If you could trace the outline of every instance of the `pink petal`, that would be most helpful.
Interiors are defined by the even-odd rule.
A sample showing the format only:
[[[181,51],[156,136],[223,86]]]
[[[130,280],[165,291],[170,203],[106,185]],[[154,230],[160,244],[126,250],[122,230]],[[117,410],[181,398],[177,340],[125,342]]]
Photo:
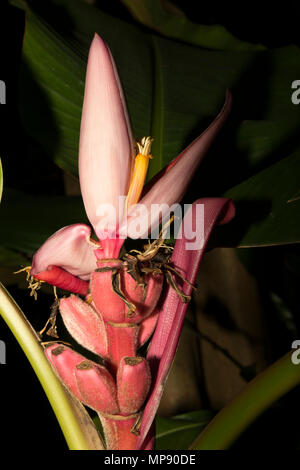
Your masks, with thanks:
[[[140,434],[138,438],[137,449],[143,448],[145,439],[147,440],[147,435],[155,416],[163,391],[164,385],[176,351],[184,319],[188,304],[182,302],[174,290],[169,288],[160,314],[155,332],[147,354],[147,358],[151,369],[153,384],[151,393],[146,405],[142,420]],[[187,240],[184,236],[176,241],[172,257],[172,263],[189,282],[193,284],[195,281],[201,259],[205,250],[205,247],[214,226],[217,222],[220,222],[219,217],[228,221],[234,216],[234,207],[231,201],[227,199],[215,198],[205,198],[196,201],[192,206],[191,210],[195,213],[196,209],[196,204],[204,204],[204,247],[198,250],[186,250],[186,244]],[[190,295],[192,291],[191,286],[186,283],[182,283],[181,288],[185,294]]]
[[[132,207],[132,216],[128,218],[128,236],[133,236],[134,222],[138,216],[138,222],[143,227],[144,233],[140,238],[146,237],[150,227],[150,207],[151,209],[151,227],[155,228],[160,219],[160,210],[158,206],[154,211],[154,204],[158,205],[163,203],[172,206],[172,204],[180,202],[196,170],[227,118],[231,109],[231,101],[232,103],[231,93],[227,90],[225,103],[220,113],[207,129],[197,138],[177,157],[155,177],[154,184],[151,180],[147,188],[148,190],[139,203],[144,205],[147,210],[146,215],[134,214],[135,206]],[[124,220],[121,229],[126,224]],[[163,211],[162,217],[165,215]],[[133,224],[130,228],[131,223]]]
[[[101,205],[108,204],[118,209],[119,196],[126,196],[128,190],[134,158],[134,149],[132,133],[124,97],[115,64],[109,49],[101,38],[96,33],[90,48],[86,77],[86,81],[81,123],[79,154],[79,171],[81,190],[87,215],[97,234],[97,225],[101,219]]]
[[[87,243],[87,237],[90,237],[91,230],[87,225],[81,224],[74,224],[63,228],[53,234],[39,249],[34,256],[31,269],[31,273],[35,278],[40,273],[46,271],[53,266],[59,267],[71,274],[84,280],[88,280],[92,271],[97,268],[96,259],[94,252],[95,248]]]
[[[146,437],[140,450],[154,450],[155,444],[155,421],[153,421],[149,431]]]

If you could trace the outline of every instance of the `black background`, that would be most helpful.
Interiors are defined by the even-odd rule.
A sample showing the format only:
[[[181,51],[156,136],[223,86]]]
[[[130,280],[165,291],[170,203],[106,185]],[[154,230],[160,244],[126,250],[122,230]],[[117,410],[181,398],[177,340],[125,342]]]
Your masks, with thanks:
[[[44,457],[50,456],[60,450],[67,450],[65,442],[52,410],[34,373],[20,348],[2,319],[0,319],[0,339],[6,342],[7,350],[7,365],[0,365],[1,450],[35,451],[42,452]],[[0,8],[0,42],[1,46],[0,79],[5,81],[7,90],[7,104],[0,107],[0,135],[6,184],[36,195],[43,193],[50,185],[57,194],[63,192],[63,184],[61,175],[57,168],[49,162],[39,162],[38,151],[24,134],[18,113],[18,77],[24,21],[22,13],[9,6],[2,0]],[[300,5],[286,2],[274,3],[265,7],[262,2],[256,5],[252,2],[241,2],[230,7],[227,1],[217,7],[215,2],[201,2],[201,8],[197,8],[198,2],[177,0],[176,4],[181,7],[192,21],[207,24],[221,23],[233,34],[243,40],[262,43],[272,48],[292,44],[300,45]],[[238,449],[266,448],[273,449],[278,443],[278,429],[280,429],[280,441],[283,448],[293,447],[293,430],[297,425],[297,418],[299,411],[295,408],[294,416],[286,416],[284,409],[272,414],[267,411],[234,446]],[[37,303],[14,285],[8,289],[36,328],[40,329],[47,318],[52,300],[46,294],[41,294]],[[99,5],[106,11],[130,22],[134,21],[125,8],[118,2],[99,2]],[[296,404],[298,391],[289,394],[285,401]],[[40,174],[39,181],[34,180],[32,168]],[[280,271],[280,251],[276,252]]]

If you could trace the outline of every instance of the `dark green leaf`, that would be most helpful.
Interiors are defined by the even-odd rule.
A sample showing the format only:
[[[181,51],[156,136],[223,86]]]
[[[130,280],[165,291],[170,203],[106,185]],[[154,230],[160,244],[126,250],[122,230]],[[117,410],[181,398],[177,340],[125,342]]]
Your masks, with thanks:
[[[56,18],[64,17],[65,40],[30,9],[26,9],[26,27],[23,52],[24,61],[22,70],[21,89],[21,105],[24,124],[31,135],[41,143],[57,164],[67,171],[77,175],[78,144],[86,65],[89,46],[97,30],[109,43],[119,67],[121,77],[126,93],[133,125],[137,136],[142,136],[150,133],[152,86],[151,53],[150,45],[141,40],[140,32],[135,28],[98,11],[80,1],[66,1],[56,1]]]
[[[204,410],[197,411],[175,416],[171,418],[156,417],[156,450],[166,450],[170,449],[177,450],[181,450],[188,449],[194,440],[199,434],[199,433],[213,417],[212,412]]]
[[[228,225],[216,229],[215,236],[227,241],[228,245],[244,247],[271,245],[300,242],[300,226],[299,222],[300,200],[292,197],[299,188],[300,176],[300,150],[292,155],[271,166],[226,192],[224,196],[232,198],[236,205],[237,210],[235,219]]]
[[[234,50],[263,50],[264,46],[257,44],[253,44],[242,41],[236,38],[221,25],[213,25],[209,26],[197,24],[192,22],[185,16],[183,12],[169,2],[164,2],[157,0],[122,0],[125,5],[136,19],[144,25],[162,34],[167,37],[179,39],[188,43],[208,48],[223,50],[229,49]]]
[[[15,269],[18,267],[22,266],[26,266],[30,263],[28,259],[19,252],[14,251],[3,247],[1,245],[0,250],[0,266],[3,267],[10,267]]]
[[[1,231],[0,232],[0,245],[4,248],[24,253],[30,256],[38,249],[45,240],[57,230],[69,224],[81,222],[86,222],[86,218],[81,197],[41,197],[35,198],[16,191],[6,190],[0,208]]]

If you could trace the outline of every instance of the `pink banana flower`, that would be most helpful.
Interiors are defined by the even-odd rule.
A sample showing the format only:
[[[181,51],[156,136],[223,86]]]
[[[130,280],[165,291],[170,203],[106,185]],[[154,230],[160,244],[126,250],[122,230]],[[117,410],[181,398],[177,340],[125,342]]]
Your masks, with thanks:
[[[231,94],[227,92],[224,107],[211,125],[149,183],[144,187],[149,162],[152,139],[145,138],[135,146],[122,88],[111,53],[104,41],[96,33],[89,52],[80,134],[79,157],[79,172],[81,191],[87,216],[99,240],[91,240],[92,229],[83,223],[64,227],[52,235],[34,255],[31,270],[32,277],[73,293],[70,297],[61,299],[59,307],[65,326],[76,341],[83,347],[104,359],[104,366],[88,360],[69,348],[56,344],[46,349],[46,354],[55,371],[74,396],[99,414],[105,434],[107,449],[151,449],[153,445],[153,420],[162,391],[162,386],[174,356],[187,304],[169,286],[162,303],[163,273],[158,270],[144,271],[141,283],[130,273],[129,258],[124,262],[119,256],[125,235],[134,236],[134,223],[138,220],[142,228],[141,237],[146,237],[153,226],[159,223],[161,214],[157,209],[149,221],[147,215],[152,207],[163,203],[169,207],[181,200],[196,169],[228,116],[231,106]],[[184,236],[175,246],[171,263],[187,281],[193,283],[204,248],[189,252],[184,248]],[[220,218],[225,223],[234,216],[232,203],[225,199],[204,199],[196,202],[204,204],[204,246],[214,225]],[[139,347],[149,339],[158,324],[146,359],[137,356]],[[179,285],[184,295],[189,296],[192,287],[181,279]],[[108,219],[105,213],[106,207],[113,207],[118,215],[117,219]],[[146,210],[142,218],[135,210],[139,202]],[[141,420],[141,410],[146,400],[145,411]],[[84,300],[74,293],[84,296]]]
[[[118,210],[120,197],[126,198],[130,206],[139,201],[149,209],[152,204],[166,203],[170,206],[181,200],[199,164],[226,120],[231,108],[231,94],[227,92],[225,104],[219,115],[205,131],[197,138],[155,178],[156,182],[146,185],[143,198],[139,200],[146,175],[145,168],[150,155],[141,155],[141,161],[134,169],[135,159],[134,142],[126,105],[115,64],[109,49],[102,39],[96,34],[91,45],[88,61],[80,135],[79,158],[79,172],[81,191],[87,215],[96,234],[102,216],[97,214],[97,209],[111,203]],[[40,279],[74,293],[84,294],[88,293],[88,281],[92,272],[97,268],[94,252],[96,247],[88,242],[92,229],[84,224],[75,224],[60,229],[42,245],[33,258],[31,273],[36,279]],[[124,239],[107,239],[102,241],[102,249],[96,252],[99,257],[117,257]]]

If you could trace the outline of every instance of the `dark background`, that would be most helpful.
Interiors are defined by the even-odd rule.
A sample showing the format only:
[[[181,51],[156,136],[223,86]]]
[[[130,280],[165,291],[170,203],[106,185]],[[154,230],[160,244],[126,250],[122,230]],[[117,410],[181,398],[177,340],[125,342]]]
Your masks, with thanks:
[[[7,89],[7,104],[0,107],[1,151],[6,184],[34,195],[54,193],[62,195],[64,190],[62,172],[46,158],[39,158],[41,150],[36,143],[31,141],[23,130],[18,111],[18,77],[24,21],[23,14],[2,0],[0,8],[0,42],[1,46],[0,79],[5,81]],[[1,431],[1,449],[38,450],[43,452],[45,457],[67,447],[52,410],[37,379],[23,353],[5,324],[1,318],[0,323],[0,338],[7,344],[7,365],[0,365]],[[265,9],[262,3],[256,5],[252,2],[241,2],[230,9],[227,2],[217,7],[214,2],[201,2],[201,10],[196,2],[176,1],[172,2],[179,6],[192,21],[208,25],[218,23],[223,25],[238,38],[248,41],[262,43],[271,48],[292,44],[300,45],[300,5],[285,2],[273,3]],[[272,449],[280,446],[281,450],[299,448],[299,433],[296,432],[299,413],[298,398],[299,390],[295,390],[282,400],[280,404],[263,415],[239,440],[235,445],[235,449]],[[283,297],[295,315],[297,328],[299,325],[298,297],[300,252],[298,246],[292,246],[261,249],[259,253],[252,256],[252,267],[262,291],[270,286]],[[37,303],[14,284],[9,287],[10,292],[26,314],[36,329],[40,329],[46,321],[52,300],[49,295],[41,293]],[[271,350],[273,360],[289,349],[291,338],[288,331],[282,331],[280,324],[274,321],[272,334],[273,342]],[[120,2],[106,2],[98,1],[99,8],[109,13],[130,22],[135,22]],[[298,267],[291,272],[287,267],[287,260]]]

